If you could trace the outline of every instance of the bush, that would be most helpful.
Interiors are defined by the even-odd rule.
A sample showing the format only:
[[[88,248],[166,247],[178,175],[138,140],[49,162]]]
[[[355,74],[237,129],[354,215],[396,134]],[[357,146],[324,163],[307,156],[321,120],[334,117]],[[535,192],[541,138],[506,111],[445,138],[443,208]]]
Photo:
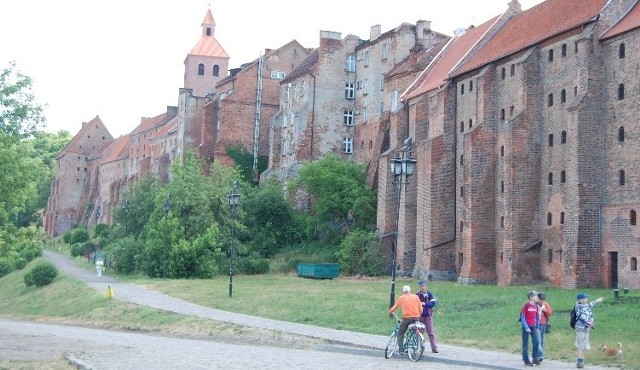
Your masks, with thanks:
[[[78,228],[71,231],[70,244],[74,244],[83,243],[89,240],[89,232],[84,228]]]
[[[24,279],[26,286],[34,286],[41,287],[50,284],[54,280],[58,273],[57,268],[52,264],[48,262],[41,262],[32,269],[29,273],[25,274]]]
[[[264,258],[260,257],[259,253],[252,251],[249,256],[243,257],[239,259],[238,268],[239,272],[250,275],[255,274],[264,274],[269,272],[269,260]]]
[[[85,248],[85,244],[83,243],[79,243],[81,244],[75,244],[71,245],[70,250],[71,256],[76,257],[83,256],[84,254]]]
[[[6,257],[0,257],[0,277],[2,277],[10,273],[15,270],[14,260],[10,258]]]
[[[339,253],[339,263],[341,264],[342,272],[347,275],[381,276],[381,266],[382,256],[380,252],[381,244],[380,238],[373,232],[369,232],[361,230],[357,230],[350,233],[341,243],[341,249]]]
[[[63,242],[67,244],[69,244],[71,239],[71,232],[68,232],[63,235]]]

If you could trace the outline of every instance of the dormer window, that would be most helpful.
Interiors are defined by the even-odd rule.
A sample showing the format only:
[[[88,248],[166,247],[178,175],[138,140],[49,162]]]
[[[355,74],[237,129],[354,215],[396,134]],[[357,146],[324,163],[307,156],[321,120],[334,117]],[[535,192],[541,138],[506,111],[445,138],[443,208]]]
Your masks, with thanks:
[[[211,36],[211,27],[207,27],[206,30],[206,36]]]

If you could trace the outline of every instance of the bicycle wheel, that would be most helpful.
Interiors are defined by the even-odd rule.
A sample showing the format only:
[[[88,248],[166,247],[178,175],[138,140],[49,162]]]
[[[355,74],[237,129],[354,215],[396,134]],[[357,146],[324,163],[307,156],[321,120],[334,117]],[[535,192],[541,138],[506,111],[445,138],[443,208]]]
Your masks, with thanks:
[[[385,358],[388,359],[392,357],[397,348],[397,332],[394,331],[389,339],[389,340],[385,349]]]
[[[415,332],[416,331],[411,331],[407,339],[407,350],[408,356],[412,362],[416,362],[420,360],[424,351],[423,340],[422,336]]]

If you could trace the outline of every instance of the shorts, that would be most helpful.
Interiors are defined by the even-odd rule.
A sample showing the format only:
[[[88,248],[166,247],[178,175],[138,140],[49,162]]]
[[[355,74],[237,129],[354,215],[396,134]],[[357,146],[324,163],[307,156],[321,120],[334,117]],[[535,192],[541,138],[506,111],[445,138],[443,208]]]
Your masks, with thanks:
[[[590,346],[589,329],[585,328],[586,329],[576,329],[576,338],[575,345],[578,350],[580,350],[585,351],[590,350]]]

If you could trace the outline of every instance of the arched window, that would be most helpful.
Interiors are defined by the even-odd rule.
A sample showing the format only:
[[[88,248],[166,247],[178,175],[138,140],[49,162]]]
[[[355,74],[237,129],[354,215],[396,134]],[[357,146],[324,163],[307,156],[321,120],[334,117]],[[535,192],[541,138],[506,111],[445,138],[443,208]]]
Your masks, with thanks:
[[[566,101],[566,91],[567,90],[563,89],[561,91],[561,103],[565,103]]]
[[[562,44],[561,49],[561,55],[562,57],[566,57],[567,53],[567,46],[566,44]]]
[[[562,131],[561,134],[561,144],[565,144],[567,141],[567,135],[566,131]]]
[[[220,66],[217,65],[213,66],[213,76],[219,76],[219,67]]]
[[[637,259],[636,257],[632,257],[630,261],[630,268],[632,271],[636,271],[637,269]]]
[[[198,67],[198,75],[204,75],[204,64],[199,64]]]
[[[465,90],[465,86],[466,85],[462,84],[460,86],[460,94],[463,95],[464,95]]]
[[[630,225],[634,225],[634,227],[637,223],[637,219],[636,212],[635,210],[631,210],[630,213]]]
[[[619,185],[625,185],[625,172],[624,170],[620,170],[619,173]]]
[[[548,97],[548,105],[549,107],[553,106],[553,94],[549,94]]]
[[[624,84],[619,84],[618,87],[618,100],[623,100],[625,96],[625,89]]]
[[[510,71],[510,75],[513,76],[515,75],[515,65],[513,64],[511,64]]]
[[[549,172],[548,175],[548,185],[552,185],[553,183],[553,176],[552,172]]]
[[[504,67],[503,67],[501,71],[501,79],[503,79],[504,80],[506,76],[506,71]]]
[[[549,146],[553,146],[553,134],[549,134],[548,139],[548,144]]]
[[[549,211],[549,213],[547,213],[547,225],[550,226],[552,225],[552,215]]]
[[[620,126],[618,130],[618,141],[620,142],[624,142],[625,139],[625,135],[624,126]]]
[[[560,174],[560,179],[561,183],[565,183],[566,181],[566,174],[565,170],[562,170]]]
[[[622,42],[619,46],[619,57],[620,59],[625,58],[625,44],[623,43]]]
[[[554,56],[553,49],[550,49],[548,52],[548,61],[551,62],[553,61]]]
[[[560,224],[564,224],[565,222],[565,212],[561,212],[560,215]]]

